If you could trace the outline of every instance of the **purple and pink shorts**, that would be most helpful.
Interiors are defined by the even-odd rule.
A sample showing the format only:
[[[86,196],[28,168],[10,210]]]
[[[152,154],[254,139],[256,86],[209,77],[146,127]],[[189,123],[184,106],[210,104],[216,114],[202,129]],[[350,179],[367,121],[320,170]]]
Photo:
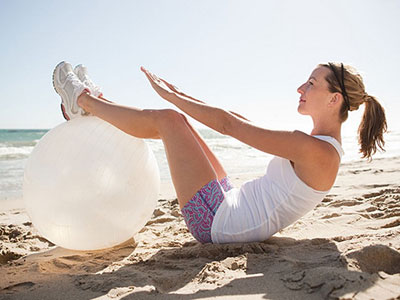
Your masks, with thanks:
[[[197,240],[201,243],[212,243],[211,234],[211,228],[214,217],[218,208],[224,199],[226,192],[233,188],[227,176],[219,181],[216,178],[205,185],[195,194],[191,200],[189,200],[181,210],[188,228],[196,240]]]

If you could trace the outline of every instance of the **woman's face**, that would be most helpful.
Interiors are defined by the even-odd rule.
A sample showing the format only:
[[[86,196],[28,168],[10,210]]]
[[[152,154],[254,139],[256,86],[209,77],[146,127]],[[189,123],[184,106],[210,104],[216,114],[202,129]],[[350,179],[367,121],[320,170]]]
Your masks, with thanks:
[[[300,93],[300,97],[298,109],[298,113],[305,115],[311,115],[320,114],[327,110],[331,99],[333,95],[328,89],[328,83],[324,78],[329,74],[330,70],[325,67],[318,67],[314,69],[308,80],[297,89],[298,93]]]

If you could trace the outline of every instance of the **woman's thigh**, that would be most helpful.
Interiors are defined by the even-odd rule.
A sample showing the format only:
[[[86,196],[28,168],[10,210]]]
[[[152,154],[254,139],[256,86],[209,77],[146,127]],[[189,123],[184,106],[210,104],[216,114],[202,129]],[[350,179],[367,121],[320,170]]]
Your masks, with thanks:
[[[204,186],[214,179],[217,179],[217,175],[201,146],[193,134],[191,130],[180,113],[173,110],[160,110],[157,119],[159,132],[164,145],[172,179],[177,195],[179,203],[181,208]]]
[[[198,132],[193,127],[184,115],[182,115],[185,121],[188,125],[192,132],[192,133],[200,145],[206,155],[212,166],[219,180],[226,178],[227,174],[225,170],[219,160],[208,146],[204,140]]]

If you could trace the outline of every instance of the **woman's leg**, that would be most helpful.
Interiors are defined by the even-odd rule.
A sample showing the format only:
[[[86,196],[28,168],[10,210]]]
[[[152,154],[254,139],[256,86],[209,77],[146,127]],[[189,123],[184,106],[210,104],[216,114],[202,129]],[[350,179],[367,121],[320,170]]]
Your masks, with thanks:
[[[196,139],[200,145],[206,155],[214,170],[217,175],[218,180],[220,181],[226,178],[227,174],[222,165],[218,159],[211,150],[208,146],[204,140],[197,131],[191,124],[183,114],[182,115],[182,116],[190,129],[191,130],[193,135]],[[99,97],[99,99],[112,103],[114,103],[103,97]],[[155,136],[151,138],[161,138]]]
[[[164,144],[173,183],[175,187],[179,203],[181,208],[194,196],[199,189],[211,181],[218,178],[217,174],[207,156],[184,117],[179,113],[173,110],[142,110],[135,108],[123,106],[100,100],[84,92],[78,99],[78,105],[88,112],[108,122],[123,131],[136,137],[143,138],[161,138]]]
[[[144,110],[137,108],[119,105],[104,99],[100,99],[90,95],[88,93],[84,93],[79,96],[77,101],[79,106],[83,108],[87,112],[104,120],[110,123],[121,130],[129,134],[139,138],[160,138],[156,127],[154,123],[154,118],[153,114],[154,110]],[[142,124],[142,126],[137,126],[138,124]]]
[[[207,157],[214,169],[217,175],[218,180],[221,180],[227,176],[227,174],[219,160],[211,150],[204,140],[197,131],[193,127],[184,115],[182,115],[182,116],[187,124],[187,126],[191,129],[192,133],[202,148]]]
[[[233,187],[233,186],[229,179],[225,170],[222,165],[203,139],[198,132],[194,129],[190,123],[184,115],[182,115],[190,128],[191,128],[193,135],[195,136],[213,167],[217,175],[218,180],[220,184],[223,188],[225,192],[230,191]]]

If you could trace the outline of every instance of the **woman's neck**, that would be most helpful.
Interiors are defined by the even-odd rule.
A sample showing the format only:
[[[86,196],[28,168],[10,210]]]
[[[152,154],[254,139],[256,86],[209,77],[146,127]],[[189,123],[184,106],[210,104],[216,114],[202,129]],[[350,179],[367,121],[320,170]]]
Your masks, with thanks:
[[[320,121],[313,120],[314,127],[313,128],[311,132],[311,135],[321,135],[330,136],[334,138],[340,143],[341,143],[341,123],[327,120],[318,120]]]

